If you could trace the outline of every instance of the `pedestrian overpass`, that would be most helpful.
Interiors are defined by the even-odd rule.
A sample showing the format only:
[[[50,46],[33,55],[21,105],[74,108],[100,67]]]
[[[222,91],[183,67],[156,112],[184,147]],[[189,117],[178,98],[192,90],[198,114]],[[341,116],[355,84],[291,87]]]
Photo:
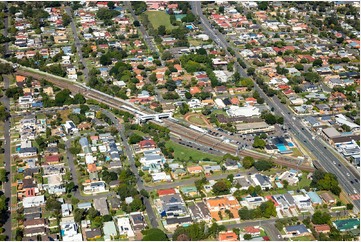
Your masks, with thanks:
[[[138,123],[144,123],[150,120],[154,120],[158,122],[163,122],[160,120],[166,118],[170,118],[172,117],[172,113],[159,113],[157,114],[153,114],[139,115],[137,118]]]

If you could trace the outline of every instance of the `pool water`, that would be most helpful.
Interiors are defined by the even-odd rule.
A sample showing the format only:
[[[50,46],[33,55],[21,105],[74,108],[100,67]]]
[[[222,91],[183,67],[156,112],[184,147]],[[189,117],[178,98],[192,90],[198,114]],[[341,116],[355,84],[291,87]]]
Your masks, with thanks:
[[[277,147],[280,152],[283,152],[288,150],[284,144],[280,143],[281,144],[276,144]]]
[[[293,143],[289,142],[288,145],[290,147],[294,147]]]

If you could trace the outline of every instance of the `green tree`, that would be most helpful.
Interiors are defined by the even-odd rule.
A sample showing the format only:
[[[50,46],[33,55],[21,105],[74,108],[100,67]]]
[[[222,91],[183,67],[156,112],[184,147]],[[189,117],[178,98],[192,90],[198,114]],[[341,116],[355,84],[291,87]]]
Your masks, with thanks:
[[[5,169],[1,168],[0,171],[0,182],[2,182],[2,183],[6,181],[7,179],[7,173]]]
[[[317,59],[313,61],[313,65],[314,67],[318,66],[322,66],[323,62],[322,59]]]
[[[142,241],[168,241],[168,238],[166,234],[161,230],[157,228],[152,228],[150,229],[141,231],[144,236],[143,235]]]
[[[164,25],[160,25],[158,28],[158,35],[164,36],[166,33],[166,27]]]
[[[247,74],[250,75],[254,75],[255,73],[255,68],[251,67],[247,68]]]
[[[250,234],[244,234],[243,238],[245,239],[243,240],[251,240],[252,239],[252,235]]]
[[[251,168],[254,164],[254,162],[255,162],[253,157],[247,156],[245,156],[242,161],[243,166],[246,170],[247,169]]]
[[[71,22],[71,18],[68,14],[64,13],[62,16],[62,19],[64,27],[68,26]]]
[[[260,160],[254,163],[254,167],[259,171],[263,171],[270,170],[273,166],[274,164],[272,162],[263,160]]]
[[[229,194],[229,191],[231,187],[231,182],[227,180],[220,180],[214,184],[212,188],[213,193],[216,195],[224,195]]]
[[[134,144],[138,143],[143,140],[143,137],[137,134],[133,133],[129,138],[129,142],[130,144]]]
[[[331,218],[330,214],[326,212],[317,211],[313,214],[312,219],[312,223],[315,224],[329,224],[331,220]]]
[[[134,20],[136,21],[133,21],[133,25],[136,27],[139,27],[140,26],[140,22],[138,20]]]
[[[266,144],[266,142],[257,136],[256,136],[254,140],[253,147],[256,148],[264,149],[264,148]]]

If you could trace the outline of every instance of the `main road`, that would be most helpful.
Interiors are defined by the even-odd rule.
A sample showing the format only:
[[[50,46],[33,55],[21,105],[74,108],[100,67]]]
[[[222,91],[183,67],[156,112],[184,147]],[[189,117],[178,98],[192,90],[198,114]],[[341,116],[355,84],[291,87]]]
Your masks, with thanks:
[[[345,192],[348,194],[353,194],[360,193],[359,175],[355,174],[342,163],[338,161],[338,158],[329,150],[330,148],[324,145],[317,139],[313,139],[313,136],[309,130],[305,127],[303,123],[290,112],[286,105],[282,104],[276,96],[268,97],[260,87],[255,82],[255,88],[268,105],[274,108],[276,114],[282,115],[284,118],[285,124],[289,127],[291,132],[303,143],[305,147],[311,151],[318,161],[315,165],[319,168],[322,168],[326,171],[336,175],[340,184]],[[192,10],[194,14],[199,16],[205,32],[211,38],[219,45],[226,50],[231,47],[223,36],[218,31],[211,27],[209,20],[202,14],[201,2],[191,2]],[[248,76],[244,69],[236,61],[235,65],[241,76]],[[358,213],[360,210],[360,200],[351,200]],[[235,57],[242,59],[237,50],[235,50]]]

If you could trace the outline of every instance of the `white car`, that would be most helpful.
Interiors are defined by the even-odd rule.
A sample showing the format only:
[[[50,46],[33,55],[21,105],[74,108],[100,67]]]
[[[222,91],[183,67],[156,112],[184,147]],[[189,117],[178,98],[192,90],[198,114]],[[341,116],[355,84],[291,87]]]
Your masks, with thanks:
[[[350,174],[348,173],[345,175],[350,176]]]
[[[333,164],[336,165],[336,163],[337,162],[333,161]]]

